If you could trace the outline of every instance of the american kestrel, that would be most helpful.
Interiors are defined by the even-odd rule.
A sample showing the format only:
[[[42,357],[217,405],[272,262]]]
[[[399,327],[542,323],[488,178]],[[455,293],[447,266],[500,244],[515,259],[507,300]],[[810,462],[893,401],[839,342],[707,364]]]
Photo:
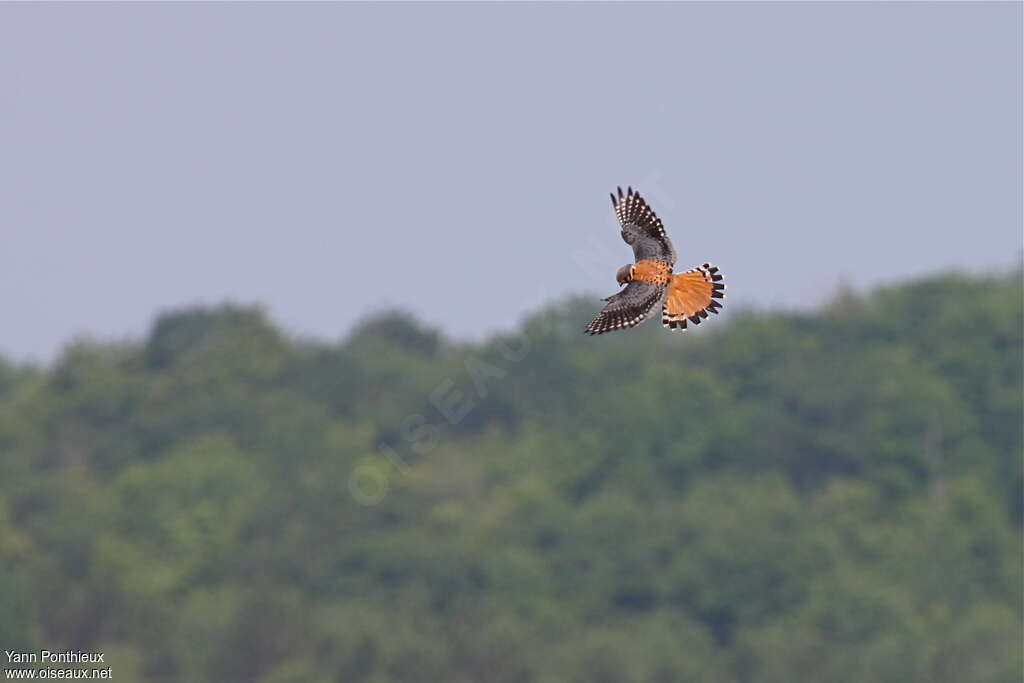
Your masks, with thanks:
[[[625,194],[618,188],[618,196],[612,193],[612,203],[619,221],[623,240],[633,248],[635,263],[625,265],[617,271],[616,280],[625,289],[605,299],[608,303],[586,328],[584,332],[594,335],[635,326],[643,321],[658,304],[662,304],[662,323],[666,328],[685,330],[689,321],[696,325],[720,308],[725,286],[718,268],[708,263],[681,273],[672,273],[676,260],[676,253],[660,220],[638,193],[629,188]]]

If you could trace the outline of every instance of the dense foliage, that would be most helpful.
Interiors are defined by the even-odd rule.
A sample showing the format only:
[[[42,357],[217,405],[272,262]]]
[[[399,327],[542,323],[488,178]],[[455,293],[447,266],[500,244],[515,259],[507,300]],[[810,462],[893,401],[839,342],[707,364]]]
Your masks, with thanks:
[[[627,333],[590,338],[579,333],[597,302],[565,301],[533,316],[514,332],[477,344],[456,344],[400,313],[381,313],[336,345],[290,339],[256,308],[229,306],[165,313],[142,343],[73,342],[50,368],[0,363],[0,649],[102,650],[117,681],[679,682],[1019,682],[1022,674],[1022,274],[982,277],[946,274],[861,295],[847,292],[813,315],[732,310],[694,331],[672,335],[651,324]]]

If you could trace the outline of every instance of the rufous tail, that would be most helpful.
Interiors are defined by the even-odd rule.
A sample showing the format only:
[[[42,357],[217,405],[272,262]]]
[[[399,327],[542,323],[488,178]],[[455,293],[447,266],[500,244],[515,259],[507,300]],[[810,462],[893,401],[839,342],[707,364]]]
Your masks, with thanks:
[[[719,268],[708,263],[684,272],[671,275],[668,284],[668,292],[663,304],[662,324],[666,327],[676,330],[686,330],[688,321],[696,326],[711,313],[717,314],[722,305],[719,300],[724,298],[725,285]]]

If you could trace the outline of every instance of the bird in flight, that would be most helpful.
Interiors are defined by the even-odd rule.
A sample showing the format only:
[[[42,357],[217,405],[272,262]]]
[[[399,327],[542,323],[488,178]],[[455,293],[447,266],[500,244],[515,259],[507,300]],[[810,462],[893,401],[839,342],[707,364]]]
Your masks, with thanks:
[[[620,225],[622,239],[633,248],[635,262],[619,269],[615,278],[623,290],[603,300],[608,303],[585,329],[586,333],[594,335],[632,327],[644,321],[659,303],[662,307],[662,324],[669,329],[686,330],[688,321],[696,326],[711,313],[718,313],[724,293],[725,286],[718,268],[708,263],[681,273],[672,273],[676,260],[676,254],[662,223],[638,192],[629,188],[624,195],[620,186],[617,196],[612,193],[612,202]]]

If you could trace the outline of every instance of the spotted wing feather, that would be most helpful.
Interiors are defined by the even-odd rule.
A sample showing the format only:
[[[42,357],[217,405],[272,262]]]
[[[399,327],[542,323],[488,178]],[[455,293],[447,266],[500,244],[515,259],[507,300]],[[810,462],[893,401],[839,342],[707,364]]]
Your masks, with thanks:
[[[674,265],[676,261],[676,253],[661,221],[638,192],[628,188],[626,193],[619,187],[616,194],[611,195],[614,208],[621,227],[622,239],[633,248],[635,260],[640,261],[646,259],[659,261]]]
[[[594,335],[632,327],[644,321],[651,311],[664,300],[667,292],[667,286],[643,281],[631,281],[619,292],[607,298],[607,304],[585,329],[586,333]]]

